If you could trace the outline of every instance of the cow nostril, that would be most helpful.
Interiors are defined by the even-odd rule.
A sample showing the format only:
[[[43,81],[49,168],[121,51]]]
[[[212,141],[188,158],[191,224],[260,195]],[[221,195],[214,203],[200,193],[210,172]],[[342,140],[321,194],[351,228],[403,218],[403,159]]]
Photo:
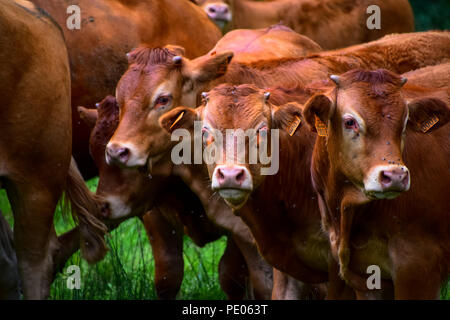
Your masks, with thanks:
[[[210,13],[215,13],[216,11],[217,10],[213,7],[209,7],[208,10]]]
[[[245,174],[244,170],[241,170],[236,176],[236,181],[239,182],[243,182],[244,179],[245,181]]]
[[[408,172],[405,172],[403,179],[401,180],[403,185],[406,187],[408,184],[409,180],[409,176]]]
[[[229,9],[227,9],[229,8],[225,6],[222,11],[223,11],[224,14],[227,14]]]
[[[381,171],[380,174],[380,180],[383,185],[389,185],[392,181],[391,177],[387,175],[385,171]]]
[[[219,180],[224,180],[225,178],[225,177],[220,169],[218,169],[218,176]]]
[[[117,150],[117,154],[120,159],[124,161],[126,161],[128,159],[130,152],[131,151],[127,148],[119,148],[121,149]]]

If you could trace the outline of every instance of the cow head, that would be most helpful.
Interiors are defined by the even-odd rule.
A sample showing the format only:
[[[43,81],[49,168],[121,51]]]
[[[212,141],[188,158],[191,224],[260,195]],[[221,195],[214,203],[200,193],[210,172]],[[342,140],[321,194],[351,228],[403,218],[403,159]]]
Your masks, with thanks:
[[[82,107],[78,107],[80,116],[92,129],[90,139],[90,152],[99,170],[99,181],[97,190],[97,194],[102,195],[106,201],[103,208],[102,212],[105,218],[112,219],[117,219],[143,213],[147,209],[145,206],[149,201],[149,196],[151,188],[151,183],[156,183],[149,179],[146,174],[135,169],[123,168],[107,164],[105,160],[105,149],[108,142],[114,131],[117,127],[119,119],[119,110],[115,97],[108,96],[101,102],[97,104],[97,109],[87,109]]]
[[[333,89],[326,93],[313,96],[305,105],[303,115],[313,131],[317,131],[319,135],[326,136],[326,145],[332,166],[362,191],[368,199],[394,198],[403,192],[408,190],[410,186],[410,172],[403,162],[402,157],[405,135],[407,127],[416,130],[431,131],[446,123],[449,117],[449,110],[443,101],[428,98],[411,101],[407,101],[403,98],[401,88],[407,80],[386,70],[369,71],[353,70],[339,76],[330,76],[336,85]],[[427,130],[423,129],[434,119],[440,120]]]
[[[211,188],[219,193],[232,209],[239,209],[245,204],[250,194],[260,185],[264,178],[264,170],[274,163],[261,162],[261,151],[273,162],[276,157],[272,157],[278,150],[273,149],[272,138],[279,135],[275,129],[285,130],[297,119],[300,124],[301,110],[298,104],[290,103],[280,106],[273,105],[270,101],[270,93],[251,85],[232,86],[224,84],[217,87],[208,93],[204,93],[204,105],[196,109],[178,107],[161,118],[160,123],[168,132],[180,128],[192,128],[193,121],[201,121],[204,158],[206,162],[211,182]],[[256,150],[256,156],[252,156],[252,150]],[[213,155],[208,162],[209,155]]]
[[[232,21],[233,16],[231,7],[227,0],[196,0],[197,5],[198,5],[205,11],[208,16],[223,32],[227,30],[227,28]]]
[[[232,52],[203,56],[193,60],[188,59],[182,56],[184,49],[177,47],[172,46],[164,48],[152,48],[140,47],[129,54],[129,68],[119,81],[116,91],[116,96],[119,107],[119,124],[106,148],[106,158],[108,163],[114,163],[128,167],[134,167],[145,166],[148,160],[159,154],[170,146],[170,137],[159,125],[158,120],[162,115],[178,105],[197,107],[197,97],[200,90],[212,80],[224,74],[233,55]]]

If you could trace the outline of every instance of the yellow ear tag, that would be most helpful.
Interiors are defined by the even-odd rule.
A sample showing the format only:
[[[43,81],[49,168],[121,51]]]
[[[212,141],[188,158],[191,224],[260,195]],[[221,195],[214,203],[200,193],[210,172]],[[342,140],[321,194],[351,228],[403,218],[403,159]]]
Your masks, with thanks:
[[[169,130],[173,128],[176,123],[180,121],[184,114],[184,112],[182,112],[172,124],[169,129]]]
[[[295,116],[295,118],[291,124],[289,126],[287,130],[290,136],[293,136],[299,126],[301,122],[301,118],[299,116]]]
[[[315,116],[315,124],[316,130],[319,136],[323,137],[327,137],[327,126],[321,121],[319,117]]]
[[[424,133],[425,133],[435,125],[439,120],[439,118],[435,115],[432,116],[432,117],[425,121],[421,123],[420,128],[420,130]]]

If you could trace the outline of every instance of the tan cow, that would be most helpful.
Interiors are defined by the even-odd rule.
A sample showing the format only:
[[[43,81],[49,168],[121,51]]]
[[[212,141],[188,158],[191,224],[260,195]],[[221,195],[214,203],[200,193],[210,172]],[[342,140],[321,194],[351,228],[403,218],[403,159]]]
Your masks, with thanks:
[[[314,40],[325,49],[333,49],[375,40],[387,34],[395,33],[410,32],[414,31],[414,18],[412,8],[407,0],[280,0],[269,2],[242,0],[198,0],[197,2],[207,14],[225,33],[230,30],[243,28],[250,29],[262,28],[280,22],[297,32]],[[369,29],[367,22],[374,12],[369,7],[374,5],[378,6],[380,10],[380,29]]]
[[[72,208],[74,219],[80,226],[79,233],[73,234],[81,247],[82,254],[90,262],[96,262],[106,254],[106,245],[103,238],[106,228],[100,221],[100,201],[87,188],[71,156],[70,95],[70,73],[67,51],[61,30],[50,18],[28,1],[12,1],[0,0],[0,32],[2,39],[0,50],[0,93],[2,100],[0,111],[0,174],[1,184],[6,190],[14,215],[14,241],[22,283],[24,297],[28,299],[42,299],[48,296],[53,273],[68,249],[64,243],[68,238],[64,236],[57,238],[53,223],[53,217],[57,204],[64,190]]]
[[[339,76],[331,76],[336,86],[328,91],[314,96],[306,103],[303,112],[306,120],[312,129],[320,132],[314,150],[312,164],[312,180],[319,197],[323,225],[329,236],[333,255],[340,265],[340,274],[352,286],[361,290],[366,287],[367,267],[373,265],[380,270],[379,277],[393,280],[396,299],[434,299],[439,297],[441,285],[446,282],[450,273],[450,208],[448,198],[448,187],[450,183],[450,128],[447,123],[450,119],[450,83],[439,91],[405,85],[406,79],[385,70],[369,71],[355,70]]]
[[[197,6],[187,1],[155,0],[135,0],[131,1],[117,0],[80,0],[73,3],[59,0],[31,0],[37,5],[49,13],[61,27],[67,44],[71,68],[72,83],[73,153],[83,175],[86,179],[97,175],[96,168],[89,154],[89,129],[79,118],[76,106],[83,106],[94,108],[95,103],[102,100],[105,96],[114,94],[116,84],[127,67],[126,53],[144,43],[154,47],[163,46],[169,44],[179,45],[185,48],[186,55],[192,58],[202,55],[209,51],[221,37],[221,33],[217,28]],[[68,29],[68,22],[73,22],[75,11],[67,13],[71,4],[79,6],[81,17],[80,29]]]

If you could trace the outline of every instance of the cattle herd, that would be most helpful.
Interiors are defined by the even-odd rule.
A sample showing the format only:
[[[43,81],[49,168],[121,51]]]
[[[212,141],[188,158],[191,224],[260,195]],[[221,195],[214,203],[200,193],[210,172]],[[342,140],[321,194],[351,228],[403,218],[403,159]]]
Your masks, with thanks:
[[[199,247],[226,235],[227,245],[219,265],[219,282],[228,299],[437,299],[450,274],[450,125],[450,31],[414,32],[414,16],[408,0],[74,0],[81,16],[79,28],[68,28],[68,0],[0,0],[0,188],[5,189],[14,215],[14,232],[0,214],[0,299],[44,299],[49,296],[52,280],[78,248],[91,265],[103,259],[108,250],[104,236],[127,218],[138,217],[146,229],[155,261],[155,285],[159,299],[175,299],[183,279],[183,235],[189,236]],[[53,226],[54,210],[61,199],[78,226],[58,236]],[[381,28],[368,28],[369,6],[378,8]],[[93,194],[84,181],[99,175],[98,189]],[[251,147],[258,149],[256,160],[251,157]]]

